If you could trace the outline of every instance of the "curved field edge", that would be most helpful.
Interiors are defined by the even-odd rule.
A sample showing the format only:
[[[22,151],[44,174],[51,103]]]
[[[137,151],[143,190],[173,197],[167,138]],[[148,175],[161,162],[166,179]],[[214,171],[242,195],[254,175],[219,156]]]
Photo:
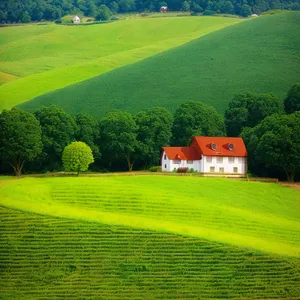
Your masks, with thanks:
[[[7,207],[40,214],[87,221],[113,225],[118,225],[201,238],[242,247],[289,256],[299,256],[300,248],[299,239],[300,233],[299,210],[299,192],[278,185],[228,181],[215,179],[211,181],[199,178],[174,178],[138,176],[133,178],[97,178],[77,179],[71,178],[65,179],[34,179],[30,178],[19,180],[2,182],[0,194],[0,204]],[[236,191],[220,199],[229,189]],[[213,188],[217,184],[220,190],[214,193]],[[261,195],[268,196],[270,199],[260,199]],[[248,197],[250,203],[246,203],[244,197]],[[201,186],[200,196],[197,185]],[[232,203],[231,196],[237,201]]]
[[[3,299],[56,299],[60,297],[66,299],[152,299],[154,295],[158,299],[221,299],[225,298],[238,299],[296,299],[299,294],[299,287],[296,283],[299,279],[300,262],[298,258],[277,256],[196,238],[145,230],[140,230],[122,226],[116,226],[50,217],[7,209],[0,206],[1,229],[0,234],[0,290]]]
[[[250,91],[256,93],[267,93],[271,92],[283,99],[291,85],[300,80],[299,70],[300,66],[299,52],[300,42],[298,35],[300,28],[300,12],[288,12],[284,13],[252,19],[211,33],[193,41],[150,57],[142,61],[107,72],[101,75],[56,91],[49,92],[20,105],[22,109],[33,111],[42,106],[56,105],[73,115],[82,112],[89,113],[95,116],[100,116],[114,109],[125,110],[134,113],[155,106],[162,106],[173,112],[183,100],[189,100],[202,101],[216,108],[220,113],[224,113],[228,103],[235,94]]]
[[[217,18],[211,17],[212,24],[205,24],[203,29],[192,32],[190,31],[173,38],[167,38],[163,40],[158,40],[149,45],[140,47],[140,46],[127,50],[96,58],[92,58],[88,61],[79,63],[75,63],[63,68],[57,68],[49,71],[31,75],[19,79],[5,84],[0,87],[0,93],[1,97],[0,106],[0,110],[4,109],[8,109],[16,105],[27,101],[33,98],[54,90],[62,88],[94,77],[119,67],[136,62],[174,47],[179,46],[192,40],[221,29],[225,27],[233,25],[243,21],[242,19],[230,18],[221,18],[225,22],[213,24],[214,19],[220,21],[220,17]],[[140,44],[137,40],[136,45]]]

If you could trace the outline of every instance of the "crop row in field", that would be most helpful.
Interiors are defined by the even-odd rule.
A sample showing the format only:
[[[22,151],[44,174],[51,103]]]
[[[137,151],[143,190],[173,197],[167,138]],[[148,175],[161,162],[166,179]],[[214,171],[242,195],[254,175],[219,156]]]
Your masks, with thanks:
[[[298,283],[300,263],[299,258],[283,257],[263,253],[189,237],[143,230],[56,218],[21,212],[0,207],[0,287],[2,299],[144,299],[209,299],[232,298],[252,299],[265,298],[296,299],[300,292]]]

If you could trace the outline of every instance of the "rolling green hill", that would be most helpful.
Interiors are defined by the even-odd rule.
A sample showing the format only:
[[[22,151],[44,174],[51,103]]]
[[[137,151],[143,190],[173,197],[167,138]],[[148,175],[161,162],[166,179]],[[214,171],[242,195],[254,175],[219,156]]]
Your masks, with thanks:
[[[40,96],[20,106],[25,109],[32,111],[43,105],[56,104],[72,114],[83,111],[96,115],[102,115],[111,109],[120,109],[135,112],[154,106],[163,106],[172,111],[184,100],[200,100],[215,107],[220,112],[224,112],[231,97],[236,93],[248,91],[262,93],[271,92],[283,98],[292,84],[300,81],[300,41],[299,37],[300,23],[300,12],[289,12],[280,14],[260,17],[217,31],[179,47],[158,54],[140,62],[120,68],[78,84]]]
[[[32,25],[1,28],[0,33],[0,83],[5,83],[0,88],[0,110],[4,108],[10,108],[18,104],[50,91],[88,79],[113,69],[145,58],[168,49],[185,43],[193,39],[222,28],[242,21],[243,19],[219,17],[202,18],[198,17],[177,17],[179,18],[131,19],[105,24],[101,24],[89,26],[60,26],[52,24],[42,26]]]
[[[300,247],[299,191],[273,184],[258,183],[232,180],[175,176],[117,176],[90,178],[28,178],[16,180],[1,180],[0,185],[0,215],[1,219],[0,242],[0,288],[3,299],[56,299],[60,297],[67,299],[217,299],[225,298],[248,299],[296,299],[300,292],[298,284],[300,267],[299,251]]]

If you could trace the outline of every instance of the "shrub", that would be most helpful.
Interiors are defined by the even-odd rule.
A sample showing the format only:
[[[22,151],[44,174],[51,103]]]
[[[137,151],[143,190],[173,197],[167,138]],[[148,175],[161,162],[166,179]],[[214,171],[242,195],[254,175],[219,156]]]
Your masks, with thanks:
[[[153,166],[149,168],[149,171],[152,172],[162,172],[162,167],[160,166]]]
[[[188,173],[189,169],[189,168],[186,167],[182,167],[177,169],[177,173]]]
[[[177,173],[177,169],[175,167],[172,172]]]
[[[189,171],[189,173],[194,173],[196,171],[192,168],[190,168]]]
[[[205,16],[215,15],[216,13],[216,12],[208,10],[205,10],[203,13],[204,17]]]
[[[62,24],[62,20],[58,19],[60,20],[55,20],[55,24]]]

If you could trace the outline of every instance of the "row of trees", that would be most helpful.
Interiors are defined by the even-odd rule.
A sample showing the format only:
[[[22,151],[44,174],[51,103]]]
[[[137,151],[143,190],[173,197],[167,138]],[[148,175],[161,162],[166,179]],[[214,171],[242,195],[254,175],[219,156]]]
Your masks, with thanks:
[[[300,169],[300,84],[295,84],[290,90],[284,102],[285,112],[281,101],[272,94],[256,94],[248,93],[236,95],[230,103],[224,119],[214,108],[201,102],[189,101],[184,101],[172,116],[165,108],[155,107],[133,115],[127,112],[115,110],[107,114],[99,120],[88,114],[79,114],[73,118],[62,110],[54,106],[37,110],[34,114],[17,109],[5,110],[0,114],[0,148],[2,173],[7,171],[9,164],[14,170],[16,175],[20,175],[24,167],[29,172],[61,171],[62,167],[61,157],[66,146],[75,141],[85,142],[91,148],[94,162],[92,166],[92,170],[120,170],[145,169],[151,166],[158,165],[162,146],[171,145],[187,146],[195,135],[216,136],[225,136],[227,131],[228,136],[243,136],[249,153],[249,169],[259,175],[279,176],[282,169],[291,181]]]
[[[170,0],[166,1],[158,0],[91,0],[64,0],[60,1],[46,0],[5,0],[0,2],[0,23],[6,23],[25,22],[45,20],[53,20],[58,19],[67,14],[81,14],[86,16],[95,17],[99,16],[107,7],[113,13],[139,12],[146,11],[159,11],[159,8],[164,5],[169,7],[170,10],[177,11],[181,10],[199,12],[209,12],[235,14],[245,16],[249,16],[252,12],[257,14],[272,9],[283,9],[300,10],[299,0],[192,0],[188,1],[184,0]]]

